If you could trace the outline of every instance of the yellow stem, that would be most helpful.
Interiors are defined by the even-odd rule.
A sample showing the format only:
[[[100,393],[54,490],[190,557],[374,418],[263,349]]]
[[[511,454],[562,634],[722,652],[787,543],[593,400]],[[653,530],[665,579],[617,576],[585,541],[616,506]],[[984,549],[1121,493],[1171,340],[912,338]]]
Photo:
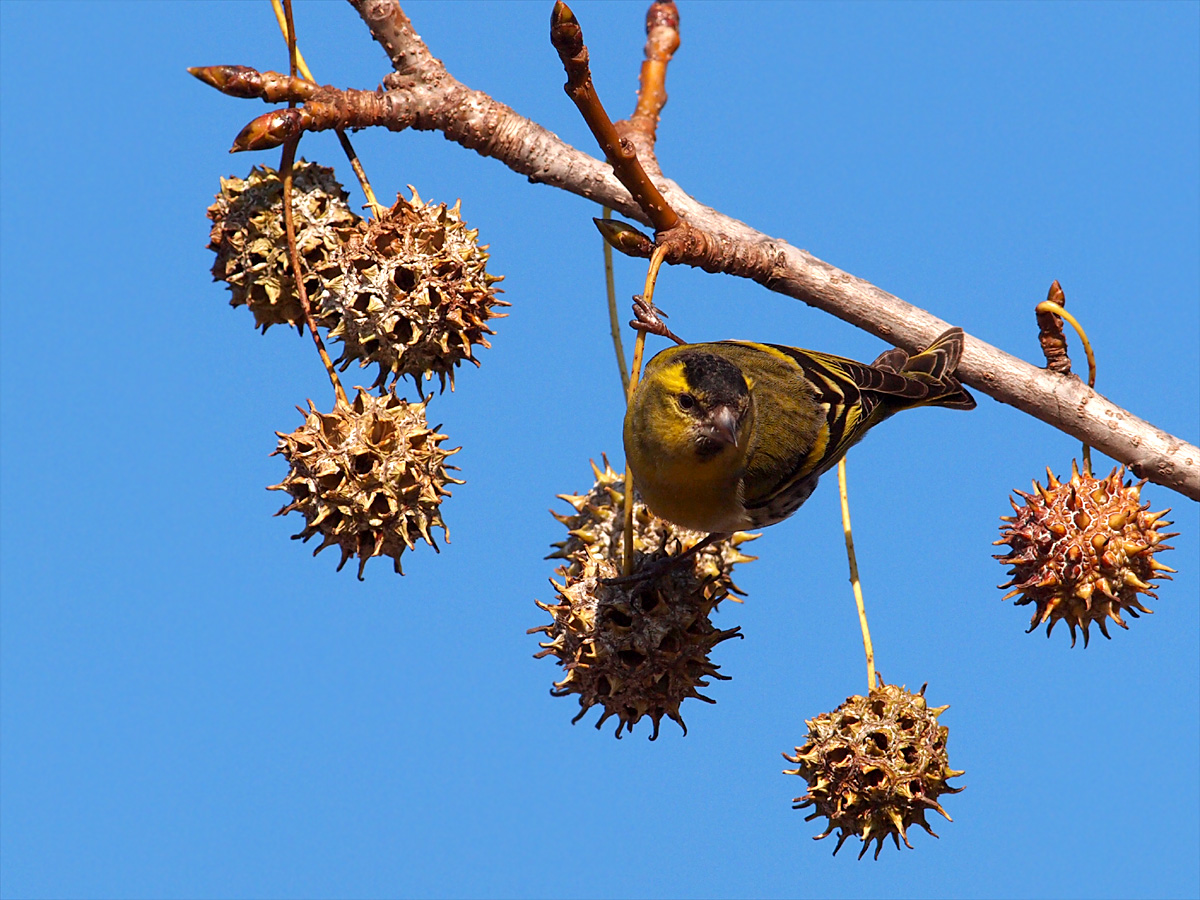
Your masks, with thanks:
[[[619,315],[616,302],[613,257],[611,245],[602,236],[603,253],[608,311],[609,311],[610,329],[620,375],[623,393],[628,395],[629,387],[629,378],[620,329]],[[608,219],[613,211],[607,207],[603,207],[602,218]]]
[[[624,536],[622,569],[625,576],[632,574],[633,566],[633,515],[634,493],[632,476],[627,459],[625,468],[624,527]],[[659,270],[666,252],[666,245],[660,245],[655,247],[650,260],[643,297],[643,301],[649,308],[653,308],[653,294]],[[639,331],[636,338],[632,370],[627,392],[627,406],[631,402],[640,378],[646,335],[645,331]]]
[[[291,44],[288,25],[288,17],[280,0],[270,0],[280,29],[286,41]],[[297,46],[296,51],[296,66],[302,76],[310,82],[317,83]]]
[[[338,139],[359,181],[373,216],[379,218],[384,208],[378,203],[359,159],[349,139],[342,128],[337,130]],[[280,0],[270,0],[280,29],[289,46],[289,52],[294,48],[295,58],[295,67],[305,79],[315,84],[316,80],[303,57],[299,49],[291,39],[289,25],[290,2],[286,12]]]
[[[1086,332],[1076,318],[1063,307],[1055,302],[1048,300],[1038,304],[1035,311],[1042,312],[1048,312],[1061,317],[1072,325],[1078,334],[1083,345],[1088,363],[1088,387],[1094,389],[1096,377],[1096,365],[1093,350]],[[1092,470],[1091,463],[1091,449],[1088,443],[1083,443],[1083,455],[1085,474],[1090,475]]]
[[[844,456],[838,463],[838,477],[843,527],[852,587],[859,617],[867,663],[868,683],[868,694],[875,688],[876,680],[874,652],[869,630],[864,604],[852,535],[847,489],[846,464]]]
[[[364,169],[344,129],[337,129],[336,133],[343,150],[351,164],[353,170],[359,181],[368,205],[374,218],[379,219],[385,210],[377,201]]]

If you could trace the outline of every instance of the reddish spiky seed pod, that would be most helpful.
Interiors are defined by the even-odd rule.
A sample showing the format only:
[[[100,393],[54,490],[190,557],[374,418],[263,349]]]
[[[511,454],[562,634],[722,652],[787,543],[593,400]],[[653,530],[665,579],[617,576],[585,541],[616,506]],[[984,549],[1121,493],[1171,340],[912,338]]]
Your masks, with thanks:
[[[1170,509],[1152,514],[1139,495],[1143,482],[1124,481],[1125,467],[1115,468],[1107,478],[1098,479],[1089,473],[1081,475],[1073,461],[1071,479],[1061,483],[1048,468],[1046,488],[1034,481],[1034,494],[1015,491],[1025,502],[1021,505],[1010,499],[1015,516],[1002,518],[1002,537],[995,544],[1009,544],[1010,552],[994,556],[1010,568],[1010,580],[1000,588],[1012,588],[1003,600],[1020,594],[1017,605],[1035,604],[1029,632],[1045,622],[1047,637],[1059,621],[1067,622],[1074,647],[1077,627],[1082,630],[1086,648],[1089,638],[1089,626],[1095,622],[1106,639],[1108,619],[1127,629],[1122,612],[1135,617],[1152,612],[1140,603],[1140,594],[1156,597],[1154,581],[1176,571],[1155,560],[1155,553],[1172,548],[1162,542],[1176,534],[1158,531],[1172,524],[1161,519]]]
[[[876,840],[875,859],[889,835],[899,849],[901,839],[911,849],[906,829],[917,824],[937,838],[924,817],[932,809],[951,819],[936,799],[943,794],[960,792],[962,787],[949,787],[947,780],[965,773],[948,768],[947,749],[948,729],[936,721],[948,707],[929,708],[924,698],[925,686],[915,695],[898,686],[882,684],[867,696],[851,696],[832,713],[824,713],[806,722],[809,728],[807,743],[785,758],[800,765],[797,769],[784,770],[784,774],[801,776],[808,782],[809,792],[794,800],[795,808],[816,807],[806,822],[825,815],[828,819],[826,830],[813,839],[824,839],[836,828],[840,831],[834,855],[852,834],[862,838],[861,858]]]

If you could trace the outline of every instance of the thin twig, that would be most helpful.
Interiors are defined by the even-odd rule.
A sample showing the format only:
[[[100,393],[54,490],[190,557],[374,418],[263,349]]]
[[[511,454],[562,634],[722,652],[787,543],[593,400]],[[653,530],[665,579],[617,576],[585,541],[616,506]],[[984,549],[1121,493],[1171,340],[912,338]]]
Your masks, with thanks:
[[[289,55],[289,75],[295,79],[298,71],[298,51],[291,0],[283,0],[284,6],[284,16],[285,20],[282,24],[284,37],[288,47]]]
[[[290,38],[292,18],[291,0],[286,0],[287,4],[286,10],[279,0],[271,0],[272,7],[279,27],[289,47],[290,54],[294,42]],[[295,67],[304,78],[311,82],[316,83],[316,79],[312,75],[303,56],[298,47],[295,48]],[[295,70],[291,75],[295,76]]]
[[[634,488],[631,469],[626,459],[625,475],[624,520],[624,536],[623,575],[627,577],[632,574],[633,564],[633,522]],[[665,257],[666,249],[664,245],[656,248],[650,260],[642,301],[653,309],[653,295],[659,270]],[[633,364],[627,394],[627,406],[631,403],[640,379],[646,336],[646,331],[639,331],[636,337]]]
[[[866,615],[852,535],[848,500],[845,456],[838,462],[838,477],[842,519],[844,534],[852,587],[859,618],[867,664],[868,693],[876,687],[875,658]]]
[[[647,40],[644,51],[645,58],[640,69],[638,96],[635,110],[628,120],[629,127],[640,133],[652,149],[655,140],[660,114],[668,99],[665,87],[667,67],[674,53],[680,45],[679,28],[679,13],[673,0],[654,0],[647,13],[646,20]]]
[[[282,202],[288,250],[296,291],[307,327],[332,384],[338,404],[344,406],[348,405],[348,400],[318,331],[312,314],[297,246],[294,217],[291,205],[294,161],[299,140],[298,138],[284,145],[280,166],[283,189]]]
[[[373,217],[379,219],[386,209],[378,203],[361,162],[344,129],[338,129],[336,133],[344,152],[348,159],[364,193],[369,208]]]
[[[337,403],[344,406],[348,404],[348,400],[318,331],[312,313],[298,250],[292,201],[295,157],[301,135],[297,136],[284,145],[280,166],[280,174],[282,181],[282,200],[286,239],[296,293],[310,334],[333,386]],[[289,55],[290,77],[295,80],[298,66],[298,52],[292,15],[291,0],[284,0],[285,24]],[[289,107],[294,106],[295,100],[289,100]]]
[[[620,328],[619,314],[617,309],[612,249],[608,241],[602,237],[606,292],[611,335],[622,385],[623,396],[629,396],[629,379]],[[603,207],[603,218],[607,219],[611,212],[609,208]]]

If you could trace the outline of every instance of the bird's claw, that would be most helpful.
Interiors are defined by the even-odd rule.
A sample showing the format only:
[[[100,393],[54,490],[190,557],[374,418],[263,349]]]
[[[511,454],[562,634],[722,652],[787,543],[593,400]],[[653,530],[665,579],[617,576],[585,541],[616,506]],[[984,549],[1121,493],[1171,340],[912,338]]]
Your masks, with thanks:
[[[631,574],[612,578],[600,579],[600,583],[608,586],[632,584],[642,581],[652,580],[680,565],[692,562],[699,553],[718,541],[726,539],[731,535],[727,533],[712,533],[683,552],[661,558],[646,564]]]
[[[621,586],[634,584],[655,579],[687,559],[685,555],[667,557],[648,564],[633,573],[616,577],[600,579],[600,583],[607,586]]]
[[[655,573],[644,571],[629,574],[631,575],[599,579],[599,583],[606,586],[620,586],[632,584],[651,579]]]
[[[633,299],[633,310],[635,318],[628,324],[635,330],[667,338],[680,345],[687,343],[669,329],[663,319],[668,317],[667,313],[654,307],[652,303],[647,303],[641,295],[635,295]]]

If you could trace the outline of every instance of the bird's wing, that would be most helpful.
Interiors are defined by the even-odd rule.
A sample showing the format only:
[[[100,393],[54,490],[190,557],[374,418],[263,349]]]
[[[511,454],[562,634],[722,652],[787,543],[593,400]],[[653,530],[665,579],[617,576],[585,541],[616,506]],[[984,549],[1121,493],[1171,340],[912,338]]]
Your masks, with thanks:
[[[828,440],[819,458],[806,460],[806,468],[818,474],[827,470],[875,424],[899,409],[918,404],[928,399],[932,392],[930,384],[901,374],[833,355],[778,345],[768,345],[774,350],[793,359],[817,393],[818,402],[827,408]]]
[[[781,366],[766,365],[787,379],[776,387],[799,402],[804,394],[815,407],[818,420],[802,437],[796,430],[796,419],[802,408],[789,409],[786,395],[781,409],[761,410],[755,427],[773,432],[767,443],[774,448],[787,448],[788,453],[758,453],[748,462],[747,483],[760,486],[744,498],[747,510],[759,526],[778,521],[794,512],[813,490],[820,475],[831,467],[869,428],[896,409],[922,402],[930,393],[929,386],[901,374],[832,355],[779,345],[732,341],[740,355],[762,354]],[[760,355],[757,368],[765,367]]]

